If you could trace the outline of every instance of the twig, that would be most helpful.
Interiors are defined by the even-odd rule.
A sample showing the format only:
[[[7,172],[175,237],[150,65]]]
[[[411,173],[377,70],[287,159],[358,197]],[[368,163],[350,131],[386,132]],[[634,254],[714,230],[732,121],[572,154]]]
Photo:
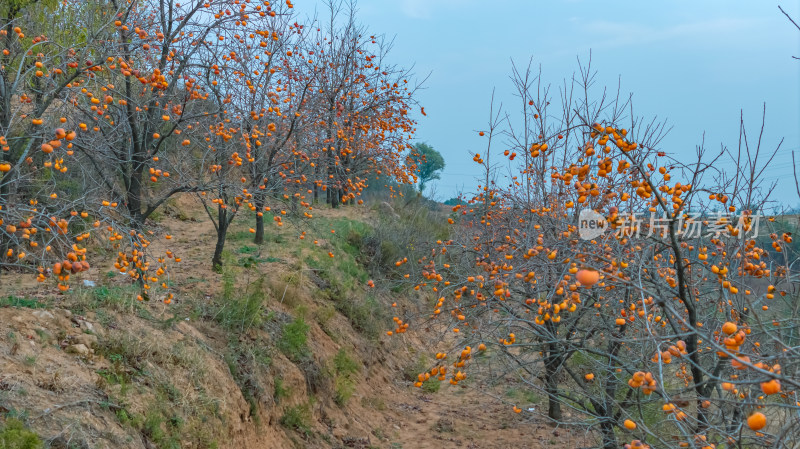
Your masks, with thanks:
[[[792,152],[793,168],[793,173],[798,197],[800,197],[800,181],[798,178],[797,167],[797,163],[795,159],[795,155],[793,150]]]
[[[791,17],[788,13],[787,14],[779,4],[778,6],[779,9],[795,26],[796,27],[800,30],[800,25],[797,24]]]
[[[109,402],[103,402],[95,400],[89,399],[82,400],[60,405],[45,409],[42,413],[30,419],[32,420],[36,420],[41,418],[47,415],[62,409],[75,406],[80,406],[86,404],[96,404],[102,407],[106,407],[117,410],[121,410],[124,408],[122,406]]]
[[[792,19],[792,18],[788,13],[787,14],[779,4],[778,6],[779,10],[791,21],[794,26],[800,30],[800,25]],[[800,57],[794,56],[792,56],[792,58],[800,60]]]

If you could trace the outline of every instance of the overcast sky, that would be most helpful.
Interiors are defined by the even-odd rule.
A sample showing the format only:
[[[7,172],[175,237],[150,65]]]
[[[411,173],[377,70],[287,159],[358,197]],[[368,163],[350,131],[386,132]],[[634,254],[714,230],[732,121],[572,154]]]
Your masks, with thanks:
[[[766,103],[765,145],[772,149],[784,137],[776,168],[768,175],[770,181],[779,180],[778,198],[793,205],[799,205],[792,178],[791,149],[800,157],[800,61],[791,58],[800,55],[800,33],[778,9],[779,3],[796,20],[800,19],[799,0],[675,0],[670,2],[563,0],[359,0],[359,18],[372,32],[395,38],[391,59],[404,66],[414,65],[419,77],[430,75],[419,97],[428,117],[419,115],[418,137],[442,153],[447,164],[441,180],[435,183],[438,200],[450,198],[461,188],[469,189],[479,171],[470,154],[484,149],[486,142],[475,131],[486,127],[492,89],[496,87],[500,101],[519,110],[510,93],[511,60],[525,66],[531,57],[535,65],[541,65],[544,81],[557,83],[577,70],[577,58],[587,59],[591,49],[593,65],[602,83],[615,87],[620,78],[623,92],[632,92],[636,115],[666,119],[673,129],[662,144],[665,151],[679,155],[692,156],[705,131],[706,146],[717,150],[721,144],[736,147],[741,110],[754,137],[760,125],[762,106]],[[308,13],[323,6],[321,0],[295,0],[299,12]]]

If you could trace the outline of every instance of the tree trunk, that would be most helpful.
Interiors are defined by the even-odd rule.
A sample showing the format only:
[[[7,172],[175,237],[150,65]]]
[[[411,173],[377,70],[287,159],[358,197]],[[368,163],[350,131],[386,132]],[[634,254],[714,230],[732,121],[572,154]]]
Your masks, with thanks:
[[[614,432],[614,425],[610,418],[604,418],[600,425],[601,429],[603,444],[603,449],[618,449],[619,447],[617,443],[616,436]]]
[[[216,272],[221,272],[223,264],[222,259],[222,255],[227,235],[227,230],[229,223],[227,215],[227,211],[220,206],[218,210],[218,220],[217,239],[214,254],[212,258],[212,269]]]
[[[263,211],[265,200],[263,195],[256,195],[255,204],[257,214],[256,215],[256,222],[254,242],[256,244],[263,244],[264,240],[264,224]]]
[[[133,160],[134,167],[129,182],[129,187],[126,195],[127,207],[131,221],[131,225],[136,229],[141,229],[145,217],[142,216],[142,180],[144,169],[144,162],[139,160],[138,155],[134,155]]]
[[[557,350],[554,343],[548,344],[548,355],[544,361],[546,375],[545,384],[545,390],[548,396],[548,417],[555,421],[560,421],[562,417],[561,403],[558,395],[559,391],[558,382],[558,374],[561,358],[556,356]]]
[[[328,190],[330,193],[331,201],[330,203],[333,209],[338,207],[340,198],[339,197],[339,193],[338,188],[332,188],[334,189],[329,188]]]
[[[254,239],[254,243],[260,245],[264,243],[264,220],[263,215],[256,215],[256,231]]]

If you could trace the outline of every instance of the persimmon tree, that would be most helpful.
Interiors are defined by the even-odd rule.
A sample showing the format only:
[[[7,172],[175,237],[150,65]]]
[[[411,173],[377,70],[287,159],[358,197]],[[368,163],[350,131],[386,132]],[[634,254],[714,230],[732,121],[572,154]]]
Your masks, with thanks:
[[[264,169],[264,147],[275,148],[268,163],[273,163],[273,159],[283,146],[269,144],[278,139],[273,134],[277,129],[274,119],[287,113],[287,107],[282,114],[278,98],[279,92],[287,92],[286,99],[294,98],[294,93],[288,94],[290,78],[284,76],[285,71],[291,71],[290,59],[296,40],[293,30],[301,26],[291,23],[293,16],[288,7],[270,10],[270,14],[258,15],[241,28],[224,35],[226,31],[220,30],[220,38],[214,49],[203,54],[213,70],[206,73],[205,84],[209,87],[216,112],[206,124],[203,169],[196,172],[196,185],[208,184],[210,189],[199,192],[199,196],[216,229],[217,237],[212,263],[217,270],[222,264],[222,254],[228,230],[242,206],[254,211],[262,221],[264,207],[264,190],[269,176],[276,174]],[[302,115],[293,113],[295,120]],[[263,236],[263,220],[261,230]]]
[[[320,119],[318,125],[324,130],[314,138],[319,146],[317,151],[322,163],[317,166],[317,178],[326,196],[326,202],[335,207],[344,202],[354,201],[366,185],[369,175],[387,175],[402,183],[413,183],[417,168],[406,150],[411,148],[409,142],[414,132],[414,122],[410,117],[410,107],[416,105],[414,94],[420,85],[409,83],[412,75],[409,70],[392,64],[388,58],[392,45],[382,37],[370,34],[356,20],[353,4],[345,6],[343,2],[329,2],[330,16],[325,28],[319,28],[314,40],[317,54],[315,76],[315,101],[313,107]]]
[[[80,4],[81,15],[63,6],[66,10],[57,20],[53,18],[54,2],[13,1],[2,5],[3,18],[0,27],[0,151],[0,249],[0,272],[4,268],[38,270],[40,280],[53,271],[59,276],[59,287],[65,291],[69,274],[87,269],[84,241],[88,240],[91,228],[100,226],[93,205],[75,191],[82,190],[88,196],[92,191],[92,185],[79,179],[72,184],[65,184],[68,162],[74,154],[74,141],[78,133],[69,127],[68,120],[74,110],[64,98],[75,83],[93,76],[100,66],[90,61],[89,56],[103,53],[95,26],[88,27],[83,32],[87,43],[78,48],[67,45],[81,25],[94,24],[93,8]],[[62,273],[62,264],[69,268]]]
[[[216,69],[213,61],[222,59],[231,49],[229,42],[245,31],[251,15],[258,18],[260,13],[272,12],[267,7],[229,1],[193,1],[178,3],[167,1],[142,1],[117,4],[111,1],[109,13],[114,19],[107,29],[108,55],[105,59],[106,68],[102,75],[74,88],[75,101],[84,115],[82,127],[90,129],[77,143],[77,147],[114,199],[123,204],[126,219],[138,228],[169,197],[178,193],[196,191],[199,187],[190,183],[194,177],[180,173],[193,169],[186,166],[186,153],[193,151],[192,129],[214,112],[215,103],[209,100],[209,86],[204,83]]]
[[[494,113],[481,135],[488,139],[487,150],[472,157],[487,173],[469,204],[455,206],[449,221],[457,228],[452,241],[435,243],[408,269],[420,268],[417,287],[432,289],[436,304],[431,317],[445,331],[440,344],[453,350],[438,352],[436,366],[419,376],[418,386],[432,377],[457,384],[472,375],[491,385],[510,377],[548,398],[548,417],[555,422],[597,429],[604,448],[619,447],[619,438],[628,439],[630,447],[711,447],[734,444],[792,448],[797,420],[795,345],[787,332],[796,325],[795,305],[777,300],[797,290],[788,269],[798,257],[784,251],[792,236],[771,234],[771,249],[757,246],[755,232],[769,230],[770,219],[758,216],[771,188],[761,182],[776,151],[765,151],[761,134],[753,143],[742,124],[738,148],[711,155],[700,145],[694,163],[673,158],[658,146],[666,130],[662,124],[634,117],[629,99],[593,90],[594,74],[585,66],[576,77],[563,84],[556,99],[531,71],[513,71],[523,117]],[[607,232],[588,236],[582,233],[590,217]],[[736,169],[720,172],[714,165],[731,156]],[[508,144],[499,150],[491,144],[502,137]],[[395,332],[404,332],[408,324],[398,320]],[[571,418],[562,412],[568,406]]]
[[[302,142],[306,133],[313,133],[314,122],[306,113],[313,82],[311,76],[315,55],[313,50],[307,50],[305,26],[298,24],[294,17],[287,16],[282,30],[274,30],[263,46],[266,57],[274,66],[262,71],[260,75],[252,84],[258,84],[260,89],[251,89],[252,95],[247,99],[248,113],[244,116],[246,130],[250,137],[249,141],[251,160],[249,167],[250,187],[253,192],[253,209],[256,213],[254,242],[260,244],[264,242],[264,213],[276,208],[275,222],[279,224],[290,204],[295,205],[299,203],[310,212],[311,208],[301,190],[309,184],[308,176],[314,164]],[[307,211],[304,216],[310,219],[311,213]]]

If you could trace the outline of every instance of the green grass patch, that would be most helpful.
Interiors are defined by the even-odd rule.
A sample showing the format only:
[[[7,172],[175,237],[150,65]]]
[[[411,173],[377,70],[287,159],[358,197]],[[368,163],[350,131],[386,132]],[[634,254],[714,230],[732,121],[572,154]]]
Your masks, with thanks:
[[[372,232],[372,228],[367,224],[363,222],[346,218],[338,218],[336,219],[321,219],[321,226],[325,226],[326,230],[333,230],[335,231],[330,240],[337,247],[343,250],[349,255],[355,259],[361,257],[361,249],[365,241],[365,237]]]
[[[248,285],[244,292],[237,291],[235,284],[235,276],[229,268],[223,268],[223,275],[222,301],[215,315],[217,321],[225,328],[232,331],[244,332],[252,327],[258,327],[263,323],[266,295],[264,285],[265,279],[262,275],[254,282]]]
[[[157,409],[151,409],[146,412],[143,425],[140,430],[143,435],[154,443],[156,447],[167,449],[180,449],[181,445],[180,431],[183,423],[179,417],[175,416],[171,416],[163,410]]]
[[[4,298],[0,298],[0,307],[10,307],[29,308],[33,309],[42,308],[46,307],[46,305],[34,299],[21,298],[13,295],[10,295]]]
[[[441,381],[434,377],[432,377],[422,383],[421,389],[427,393],[431,393],[432,394],[438,392],[441,386]]]
[[[334,399],[337,404],[341,406],[345,405],[355,391],[356,383],[356,374],[360,371],[361,367],[359,363],[349,356],[348,352],[341,347],[333,359],[334,383]]]
[[[348,318],[354,328],[367,338],[375,340],[381,335],[383,328],[382,324],[385,320],[385,311],[375,298],[371,296],[367,296],[366,298],[358,299],[340,300],[335,303],[335,308]]]
[[[345,375],[349,375],[356,374],[361,368],[360,364],[356,361],[352,359],[344,348],[340,348],[333,360],[336,374]]]
[[[74,313],[83,314],[89,311],[95,311],[99,313],[106,313],[110,311],[129,313],[135,312],[140,315],[147,315],[148,311],[136,298],[139,293],[138,286],[134,285],[120,286],[112,286],[100,285],[96,287],[88,288],[80,286],[70,291],[70,308]]]
[[[281,351],[291,360],[296,362],[302,360],[310,355],[310,351],[307,345],[308,334],[310,327],[305,321],[302,316],[299,316],[284,326],[282,330],[282,337],[279,341],[278,346]]]
[[[259,249],[259,248],[255,246],[244,245],[238,249],[236,253],[243,254],[254,254],[258,253]]]
[[[526,404],[539,404],[543,400],[543,396],[531,389],[527,388],[509,388],[505,394],[508,398],[522,401]]]

